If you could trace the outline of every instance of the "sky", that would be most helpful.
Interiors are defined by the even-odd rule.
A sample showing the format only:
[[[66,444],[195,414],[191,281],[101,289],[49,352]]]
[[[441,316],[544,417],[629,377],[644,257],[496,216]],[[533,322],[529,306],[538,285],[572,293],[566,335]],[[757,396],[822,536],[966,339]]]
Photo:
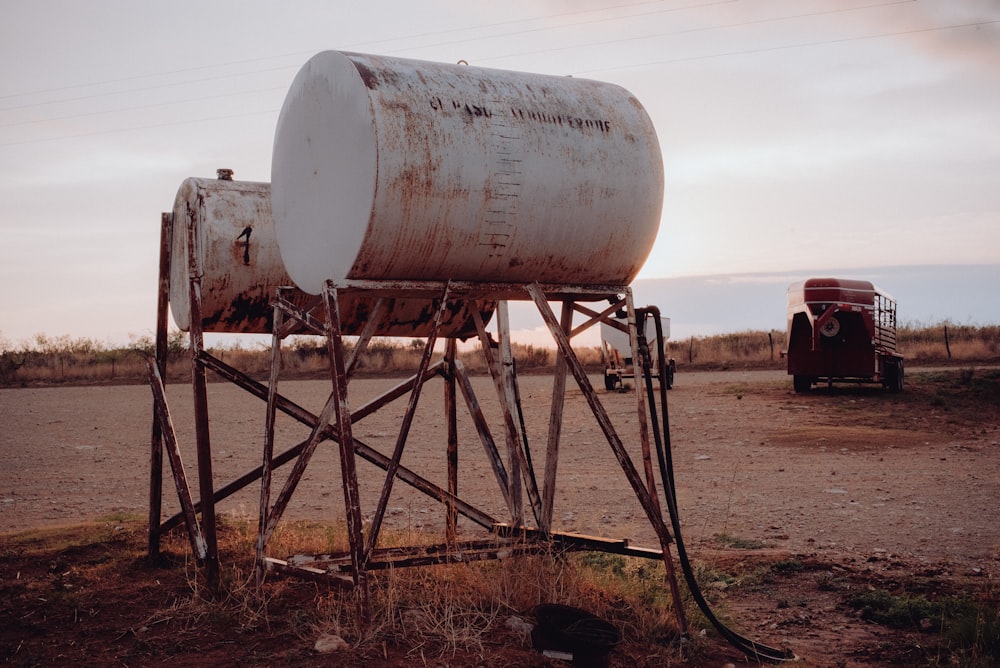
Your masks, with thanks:
[[[995,0],[560,0],[493,3],[449,0],[286,1],[282,2],[2,0],[0,28],[0,281],[0,342],[31,341],[36,335],[84,337],[116,344],[154,333],[160,212],[170,209],[179,184],[189,176],[214,177],[218,167],[234,169],[237,180],[269,181],[273,131],[285,93],[299,68],[318,51],[334,49],[601,80],[624,86],[644,104],[657,131],[665,167],[665,193],[660,232],[639,280],[766,274],[871,268],[1000,264],[1000,3]],[[972,287],[993,301],[995,285]],[[938,313],[938,317],[965,319],[966,313]]]

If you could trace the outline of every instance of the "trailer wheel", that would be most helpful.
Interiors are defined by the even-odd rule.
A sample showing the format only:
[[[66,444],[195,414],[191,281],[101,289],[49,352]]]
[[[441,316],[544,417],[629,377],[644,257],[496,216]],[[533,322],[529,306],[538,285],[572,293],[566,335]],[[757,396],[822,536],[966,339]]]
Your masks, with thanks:
[[[620,380],[619,376],[615,374],[610,374],[606,373],[604,377],[604,382],[606,390],[613,391]]]
[[[903,387],[904,376],[903,359],[896,359],[889,362],[886,366],[886,387],[890,392],[897,393],[902,391]]]
[[[811,377],[803,375],[793,375],[793,384],[795,392],[802,393],[810,391],[813,382]]]

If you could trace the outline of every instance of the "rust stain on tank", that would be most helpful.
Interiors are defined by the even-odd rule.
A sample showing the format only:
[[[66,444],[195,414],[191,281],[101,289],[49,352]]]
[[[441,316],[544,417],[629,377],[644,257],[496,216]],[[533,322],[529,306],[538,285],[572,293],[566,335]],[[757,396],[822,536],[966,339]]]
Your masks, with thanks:
[[[378,87],[379,83],[377,74],[370,68],[366,65],[360,62],[354,62],[354,64],[365,85],[368,89],[373,90]]]

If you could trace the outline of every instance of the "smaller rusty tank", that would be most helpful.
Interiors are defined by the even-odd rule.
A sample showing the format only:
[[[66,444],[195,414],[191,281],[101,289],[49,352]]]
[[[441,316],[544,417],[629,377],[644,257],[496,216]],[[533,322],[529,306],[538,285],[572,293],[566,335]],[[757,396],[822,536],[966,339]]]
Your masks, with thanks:
[[[194,226],[199,251],[197,261],[201,276],[202,331],[220,333],[271,333],[273,318],[272,300],[278,287],[295,286],[284,268],[278,248],[271,213],[271,188],[267,183],[232,180],[220,169],[220,179],[190,178],[183,181],[177,192],[173,209],[174,224],[170,274],[170,306],[175,323],[182,330],[189,330],[190,316],[188,238],[189,229]],[[434,299],[392,299],[375,332],[381,336],[428,336],[436,307]],[[359,334],[364,327],[374,306],[374,299],[347,295],[340,300],[342,329],[345,334]],[[439,335],[465,338],[476,333],[469,309],[457,307],[446,313]],[[314,298],[294,288],[288,295],[299,307],[309,304]],[[484,321],[492,316],[492,304],[482,309]]]

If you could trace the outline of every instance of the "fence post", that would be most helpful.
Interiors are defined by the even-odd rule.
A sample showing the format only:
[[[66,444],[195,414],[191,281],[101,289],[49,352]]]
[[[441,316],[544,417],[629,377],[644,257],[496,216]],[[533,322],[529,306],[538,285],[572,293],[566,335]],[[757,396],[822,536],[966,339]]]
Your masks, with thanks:
[[[947,325],[945,323],[944,328],[944,338],[946,350],[947,357],[950,361],[951,359],[950,345]]]

